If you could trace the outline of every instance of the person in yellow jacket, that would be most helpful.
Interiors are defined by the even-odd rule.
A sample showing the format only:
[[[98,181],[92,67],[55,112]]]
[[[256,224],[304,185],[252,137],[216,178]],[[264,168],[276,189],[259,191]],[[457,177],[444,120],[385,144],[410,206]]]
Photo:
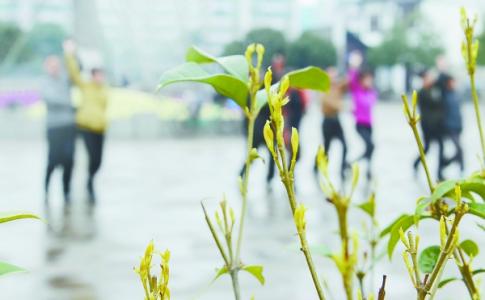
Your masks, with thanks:
[[[90,203],[94,204],[96,200],[94,188],[94,178],[101,165],[105,132],[107,125],[107,120],[106,115],[108,95],[108,88],[105,83],[105,77],[102,69],[91,69],[91,80],[85,80],[82,78],[78,62],[76,56],[76,45],[71,39],[64,42],[64,49],[66,64],[70,79],[74,85],[78,87],[81,93],[81,103],[77,110],[75,120],[86,146],[89,158],[88,176],[87,187]]]

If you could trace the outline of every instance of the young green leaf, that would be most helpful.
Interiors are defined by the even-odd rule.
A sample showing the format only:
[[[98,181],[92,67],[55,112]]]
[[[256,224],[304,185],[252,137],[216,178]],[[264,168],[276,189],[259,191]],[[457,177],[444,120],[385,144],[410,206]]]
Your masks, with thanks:
[[[437,261],[441,251],[439,246],[434,245],[426,248],[422,251],[419,257],[418,261],[418,265],[421,272],[428,274],[432,273]]]
[[[225,74],[211,74],[206,71],[197,64],[192,62],[188,62],[165,72],[160,79],[159,89],[171,84],[181,82],[195,82],[209,84],[220,94],[224,96],[233,99],[242,109],[246,106],[248,94],[249,93],[247,83],[234,76]]]
[[[212,282],[214,282],[221,276],[225,274],[228,274],[229,273],[227,267],[225,266],[221,267],[223,268],[217,269],[217,271],[216,276],[214,278]]]
[[[27,271],[23,269],[14,265],[6,263],[7,262],[0,262],[0,276],[13,273],[25,272]]]
[[[372,218],[374,218],[375,212],[375,195],[376,194],[372,193],[368,201],[358,205],[357,207],[361,209],[365,212]]]
[[[443,197],[448,193],[451,191],[454,191],[455,186],[458,181],[456,180],[448,180],[442,182],[437,185],[432,195],[431,196],[431,203],[434,203]]]
[[[289,80],[289,87],[292,88],[314,90],[320,91],[324,92],[329,90],[330,86],[330,80],[326,72],[319,68],[312,66],[306,68],[293,71],[286,74]],[[261,90],[256,94],[257,102],[257,107],[260,108],[264,106],[267,102],[267,93],[265,90]],[[271,88],[273,89],[279,85],[279,83],[274,83]]]
[[[246,58],[242,55],[236,55],[221,57],[215,57],[196,47],[194,45],[188,49],[186,56],[186,61],[200,64],[209,63],[215,63],[222,67],[228,73],[235,76],[240,79],[244,81],[248,81],[248,77],[249,69]]]
[[[475,257],[477,256],[479,252],[479,248],[477,244],[473,241],[468,239],[469,240],[464,240],[464,241],[460,243],[459,247],[470,257]]]
[[[460,280],[459,278],[453,277],[452,278],[448,278],[443,280],[438,284],[438,288],[441,288],[447,284],[451,282]]]
[[[427,215],[429,215],[430,214],[426,212],[426,210],[429,206],[431,203],[431,198],[427,197],[423,197],[419,199],[418,199],[416,207],[414,216],[415,220],[415,223],[418,224],[420,216],[421,217]]]
[[[409,216],[408,214],[402,214],[382,230],[380,234],[380,238],[381,238],[390,233],[394,225],[400,222],[401,222],[401,220]]]
[[[245,271],[246,271],[252,275],[263,285],[265,284],[265,279],[263,275],[263,266],[259,265],[248,265],[250,266],[245,266],[241,269]]]
[[[479,203],[470,203],[469,206],[469,213],[477,216],[483,219],[485,219],[485,204]]]
[[[41,219],[37,216],[33,214],[25,212],[2,212],[4,213],[0,213],[0,223],[4,223],[16,220],[23,219],[36,219],[40,220]]]

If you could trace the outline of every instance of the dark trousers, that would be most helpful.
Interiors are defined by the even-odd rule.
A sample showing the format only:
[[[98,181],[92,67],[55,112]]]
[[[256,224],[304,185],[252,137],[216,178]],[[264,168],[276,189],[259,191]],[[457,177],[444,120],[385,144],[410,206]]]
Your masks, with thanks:
[[[461,171],[465,170],[464,169],[464,165],[463,150],[461,145],[460,138],[461,132],[458,130],[449,130],[448,132],[448,136],[452,142],[456,150],[454,155],[450,158],[449,159],[445,159],[445,165],[448,165],[453,162],[457,162],[459,165]]]
[[[88,171],[88,189],[92,192],[93,179],[100,167],[102,162],[102,158],[104,141],[104,133],[98,133],[90,131],[84,129],[80,129],[80,132],[84,141],[87,151],[89,160]]]
[[[60,127],[47,129],[48,155],[48,160],[45,178],[45,191],[47,193],[51,176],[56,167],[60,166],[63,170],[63,175],[62,179],[63,183],[63,191],[65,196],[68,196],[70,192],[70,185],[72,173],[74,157],[75,143],[76,129],[74,125],[69,125]]]
[[[365,150],[363,154],[359,157],[359,161],[361,159],[365,159],[369,161],[370,162],[371,161],[375,146],[372,140],[372,128],[370,125],[362,124],[357,124],[356,127],[357,132],[365,143]]]
[[[443,137],[440,133],[433,131],[423,130],[424,153],[427,154],[429,150],[431,142],[436,142],[438,145],[438,168],[437,175],[439,180],[443,180],[443,169],[445,164],[444,151]],[[414,163],[414,168],[416,169],[420,162],[420,158],[419,154]]]
[[[348,149],[342,126],[338,117],[325,117],[322,123],[322,131],[324,144],[324,148],[327,154],[329,153],[331,144],[333,140],[337,140],[341,142],[342,148],[341,176],[343,176],[345,170],[348,165],[347,160],[347,153]],[[314,171],[318,169],[315,161]]]

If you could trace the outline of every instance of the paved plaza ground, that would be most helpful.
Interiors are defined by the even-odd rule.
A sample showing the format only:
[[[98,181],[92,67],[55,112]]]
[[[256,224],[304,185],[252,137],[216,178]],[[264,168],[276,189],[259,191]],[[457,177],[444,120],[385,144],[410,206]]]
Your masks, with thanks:
[[[240,204],[236,179],[243,159],[244,142],[241,136],[185,138],[133,139],[108,138],[102,169],[98,179],[99,205],[91,215],[85,207],[84,185],[86,158],[82,142],[78,142],[74,178],[73,209],[70,215],[63,215],[59,174],[54,175],[48,218],[43,204],[42,184],[46,148],[42,135],[18,138],[4,134],[0,142],[0,210],[29,210],[45,216],[49,224],[30,220],[0,225],[0,259],[25,267],[30,272],[0,278],[0,300],[80,300],[143,299],[143,292],[133,268],[138,262],[148,242],[152,239],[160,250],[171,249],[171,281],[172,299],[232,300],[229,277],[222,277],[211,285],[215,270],[223,264],[204,222],[200,204],[203,200],[212,212],[225,192],[234,208]],[[268,195],[264,180],[266,167],[258,161],[252,170],[249,211],[242,255],[244,263],[265,265],[266,286],[262,287],[250,275],[242,274],[243,300],[254,294],[257,300],[312,300],[316,298],[302,255],[299,251],[287,200],[277,178],[272,185],[272,193]],[[406,126],[400,105],[383,103],[377,108],[375,134],[376,150],[373,168],[376,175],[372,185],[363,180],[355,199],[356,203],[364,201],[370,186],[374,186],[377,192],[378,217],[381,228],[403,212],[412,212],[417,198],[427,193],[423,172],[413,175],[411,164],[417,153],[411,133]],[[312,245],[325,245],[337,252],[337,217],[317,186],[311,171],[317,145],[321,142],[319,113],[317,108],[303,120],[301,137],[303,148],[302,160],[297,169],[297,198],[308,206],[308,237]],[[392,262],[384,257],[375,271],[374,290],[378,288],[382,274],[388,274],[387,299],[397,300],[414,299],[414,292],[400,255],[402,249],[399,245]],[[465,129],[463,139],[465,148],[467,173],[476,168],[479,143],[472,107],[467,104],[464,108]],[[333,262],[318,256],[315,263],[331,291],[329,299],[344,299],[339,277]],[[345,113],[343,119],[350,148],[349,158],[357,158],[363,147],[355,132],[350,115]],[[483,245],[483,233],[475,225],[476,220],[472,217],[462,224],[461,239],[473,238]],[[466,299],[466,292],[462,284],[452,283],[438,293],[437,299]],[[422,247],[437,243],[437,223],[430,222],[420,225]],[[353,210],[350,219],[353,230],[361,230],[366,217],[359,211]],[[338,143],[330,151],[330,163],[334,175],[340,158]],[[431,168],[435,171],[437,150],[434,146],[430,152]],[[23,127],[19,124],[2,124],[3,132]],[[450,167],[446,174],[450,178],[459,175],[456,167]],[[456,267],[450,262],[445,273],[457,274]],[[483,267],[485,261],[482,254],[474,263]],[[266,157],[265,148],[259,151]]]

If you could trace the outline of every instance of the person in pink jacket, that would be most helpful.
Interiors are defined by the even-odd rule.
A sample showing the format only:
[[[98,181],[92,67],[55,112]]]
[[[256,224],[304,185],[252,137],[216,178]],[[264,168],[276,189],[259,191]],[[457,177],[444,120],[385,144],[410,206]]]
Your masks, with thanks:
[[[356,124],[356,130],[364,142],[365,146],[365,152],[357,159],[360,160],[365,159],[368,163],[367,176],[370,180],[372,174],[371,171],[371,161],[374,150],[374,145],[372,137],[373,119],[373,109],[377,101],[377,92],[374,87],[373,74],[370,70],[361,69],[361,71],[354,67],[349,70],[348,76],[349,88],[353,103],[353,113]]]

